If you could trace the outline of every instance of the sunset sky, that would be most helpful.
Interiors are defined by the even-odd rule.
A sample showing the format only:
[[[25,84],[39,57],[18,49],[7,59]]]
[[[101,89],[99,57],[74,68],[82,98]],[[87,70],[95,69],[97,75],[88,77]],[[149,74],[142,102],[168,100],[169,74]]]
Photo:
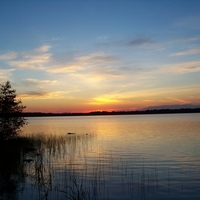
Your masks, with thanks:
[[[77,112],[102,111],[135,110],[153,106],[190,104],[195,105],[200,105],[200,0],[194,0],[78,0],[0,0],[0,82],[10,81],[12,86],[17,92],[18,96],[26,107],[25,112]]]

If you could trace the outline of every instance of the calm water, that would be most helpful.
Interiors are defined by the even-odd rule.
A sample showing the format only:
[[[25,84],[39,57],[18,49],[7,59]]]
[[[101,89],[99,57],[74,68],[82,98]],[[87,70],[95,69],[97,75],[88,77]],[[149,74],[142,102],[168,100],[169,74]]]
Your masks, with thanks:
[[[105,200],[160,199],[200,199],[200,114],[174,114],[170,115],[150,115],[98,116],[76,117],[56,117],[28,118],[29,124],[22,130],[19,150],[14,152],[18,155],[12,155],[16,158],[17,172],[13,169],[11,170],[9,180],[14,186],[8,191],[0,193],[1,195],[0,199],[49,199],[53,200],[62,199],[96,199]],[[23,143],[24,135],[26,138]]]

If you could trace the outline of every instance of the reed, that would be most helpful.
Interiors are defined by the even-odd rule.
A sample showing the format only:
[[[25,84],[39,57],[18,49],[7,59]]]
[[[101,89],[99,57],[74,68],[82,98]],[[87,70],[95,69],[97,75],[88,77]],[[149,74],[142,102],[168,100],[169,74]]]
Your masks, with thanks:
[[[91,134],[89,135],[84,134],[62,135],[49,135],[39,134],[31,136],[14,138],[11,143],[16,143],[19,145],[20,163],[22,170],[19,172],[23,174],[25,188],[27,183],[32,190],[36,200],[37,199],[42,199],[49,200],[53,199],[88,200],[104,200],[124,195],[134,199],[139,197],[143,199],[150,195],[155,195],[159,184],[158,179],[159,173],[156,166],[152,167],[146,166],[144,160],[140,165],[134,166],[135,162],[133,158],[128,159],[126,158],[114,156],[112,152],[108,151],[103,151],[101,147],[97,148],[93,146],[89,145],[89,143],[95,136]],[[32,162],[26,162],[28,158],[32,159]]]
[[[58,187],[58,191],[66,194],[66,199],[75,200],[90,200],[90,196],[89,192],[88,194],[84,191],[83,187],[83,183],[78,183],[75,177],[70,176],[70,181],[72,184],[73,185],[69,185],[65,187],[65,190],[60,190]]]

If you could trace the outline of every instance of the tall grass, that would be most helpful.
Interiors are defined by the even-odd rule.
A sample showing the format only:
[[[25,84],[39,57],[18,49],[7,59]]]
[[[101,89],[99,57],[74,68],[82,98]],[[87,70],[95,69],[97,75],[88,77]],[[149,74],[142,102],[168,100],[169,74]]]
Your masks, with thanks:
[[[126,158],[114,156],[111,152],[95,146],[92,146],[92,142],[95,137],[95,134],[58,135],[50,135],[38,134],[30,136],[15,138],[9,142],[18,151],[13,151],[9,157],[18,155],[15,164],[15,168],[19,168],[18,174],[23,177],[21,182],[24,184],[21,194],[21,199],[26,199],[29,191],[32,195],[32,199],[43,199],[48,200],[52,199],[89,200],[102,200],[118,198],[122,197],[124,195],[125,198],[140,197],[144,200],[147,195],[154,195],[158,188],[159,183],[158,178],[159,174],[155,165],[151,168],[145,166],[145,162],[141,162],[141,166],[134,167],[134,159],[130,157],[130,161]],[[13,173],[15,169],[11,169],[11,173]],[[2,174],[5,169],[1,168]],[[14,189],[13,194],[18,189]]]

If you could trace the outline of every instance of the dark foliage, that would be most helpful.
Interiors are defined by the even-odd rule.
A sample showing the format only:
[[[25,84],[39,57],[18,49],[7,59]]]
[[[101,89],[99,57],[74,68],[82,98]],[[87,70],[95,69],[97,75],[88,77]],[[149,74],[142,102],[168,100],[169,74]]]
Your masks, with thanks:
[[[26,124],[26,122],[23,116],[22,117],[22,112],[25,107],[24,105],[23,107],[21,100],[16,100],[16,91],[11,88],[11,85],[9,81],[8,81],[4,84],[0,84],[0,140],[3,140],[8,139],[16,135],[20,130],[20,128]]]

